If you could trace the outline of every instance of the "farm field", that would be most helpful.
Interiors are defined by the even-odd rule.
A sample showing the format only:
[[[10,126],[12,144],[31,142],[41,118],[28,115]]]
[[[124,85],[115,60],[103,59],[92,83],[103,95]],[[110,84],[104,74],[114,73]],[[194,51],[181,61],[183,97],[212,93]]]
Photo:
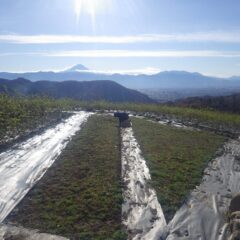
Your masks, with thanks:
[[[3,145],[11,145],[16,139],[21,138],[22,141],[24,137],[29,137],[29,135],[39,134],[40,131],[57,124],[71,115],[71,113],[64,111],[65,101],[58,101],[45,97],[31,97],[27,98],[23,97],[14,97],[2,94],[0,94],[0,149],[6,147]],[[70,106],[65,110],[71,110]]]
[[[152,179],[151,183],[156,191],[167,221],[170,221],[178,209],[191,191],[201,182],[203,171],[207,164],[213,157],[218,148],[224,143],[225,138],[214,134],[202,131],[193,131],[180,129],[161,125],[157,123],[147,121],[142,119],[132,118],[134,132],[137,139],[143,152],[143,155],[149,168]]]
[[[122,202],[121,183],[121,168],[119,144],[119,137],[117,121],[113,117],[98,116],[96,115],[91,117],[83,128],[73,139],[58,159],[48,171],[44,177],[35,186],[12,214],[8,217],[7,221],[15,224],[19,224],[25,227],[39,229],[44,232],[61,235],[75,239],[125,239],[125,235],[122,231],[121,220],[121,206]]]
[[[3,139],[8,136],[13,137],[20,134],[26,130],[30,131],[34,129],[39,125],[44,125],[44,123],[54,122],[54,120],[59,119],[65,116],[67,113],[62,111],[70,111],[83,109],[84,110],[118,110],[135,112],[140,114],[149,113],[164,115],[171,117],[176,117],[184,119],[188,121],[203,122],[206,124],[215,125],[218,127],[227,127],[240,129],[240,115],[208,109],[195,109],[188,107],[170,106],[158,104],[115,103],[101,101],[95,102],[88,102],[65,99],[56,100],[48,98],[32,97],[13,97],[5,95],[0,95],[0,139]]]
[[[110,110],[114,110],[131,111],[142,114],[147,113],[162,114],[169,115],[169,117],[178,117],[190,121],[196,121],[208,123],[212,124],[216,124],[217,126],[221,126],[221,125],[233,127],[240,128],[240,115],[227,112],[221,112],[216,110],[204,108],[199,108],[199,109],[188,107],[176,106],[172,105],[156,104],[119,103],[113,103],[102,101],[96,102],[75,102],[75,106],[79,105],[77,106],[87,109]]]
[[[53,164],[41,179],[30,191],[11,213],[4,222],[32,229],[38,229],[42,232],[54,234],[72,239],[121,240],[130,239],[134,236],[152,236],[165,227],[176,216],[175,214],[186,202],[191,193],[202,181],[204,173],[203,172],[210,160],[214,158],[218,149],[222,147],[227,138],[211,132],[189,128],[176,124],[163,125],[159,122],[148,120],[152,113],[165,113],[160,110],[154,111],[155,105],[110,104],[105,102],[98,102],[99,106],[89,103],[67,100],[35,99],[32,104],[30,100],[6,97],[9,101],[2,112],[14,111],[16,104],[22,103],[22,112],[19,116],[18,126],[11,125],[8,129],[21,129],[21,121],[24,125],[24,120],[21,116],[30,116],[32,112],[36,111],[45,116],[52,112],[80,114],[74,111],[85,109],[91,112],[82,111],[82,115],[91,115],[85,123],[81,126],[81,130],[71,140],[58,158]],[[124,201],[128,195],[130,188],[133,194],[129,202],[134,205],[134,199],[135,193],[138,200],[145,196],[144,189],[150,189],[160,205],[156,205],[158,210],[157,214],[153,211],[153,217],[145,215],[141,218],[130,220],[131,226],[126,225],[127,221],[123,221],[123,210],[129,204]],[[113,109],[122,109],[131,111],[143,116],[144,110],[148,109],[146,118],[132,117],[132,131],[133,135],[126,138],[128,143],[121,139],[118,121],[111,114]],[[123,179],[122,155],[130,165],[124,165],[130,179]],[[137,166],[139,156],[135,155],[139,147],[142,151],[142,166]],[[233,117],[234,121],[238,121],[238,115],[212,112],[221,116]],[[150,177],[145,179],[140,185],[139,174],[149,173]],[[144,206],[139,201],[135,206],[141,206],[144,213]],[[15,165],[11,164],[9,172],[15,170]],[[141,169],[146,160],[147,169]],[[134,154],[136,162],[131,163]],[[125,213],[124,219],[131,219]],[[32,156],[23,154],[24,157],[29,156],[29,162]],[[198,110],[203,116],[206,112]],[[138,186],[142,186],[141,195]],[[216,118],[210,121],[218,122]],[[122,148],[123,144],[129,148]],[[47,157],[51,157],[46,150]],[[191,120],[195,117],[189,115]],[[42,135],[38,136],[40,142]],[[156,216],[161,216],[161,221]],[[197,119],[201,122],[201,116]]]

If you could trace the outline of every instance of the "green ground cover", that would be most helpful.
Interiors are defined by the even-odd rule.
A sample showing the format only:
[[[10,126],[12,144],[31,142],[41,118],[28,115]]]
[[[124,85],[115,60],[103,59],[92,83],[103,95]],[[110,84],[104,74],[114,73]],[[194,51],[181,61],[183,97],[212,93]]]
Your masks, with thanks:
[[[114,110],[133,111],[141,113],[148,112],[159,114],[167,114],[189,120],[195,120],[233,127],[240,128],[240,115],[206,109],[197,109],[182,107],[170,106],[159,104],[148,104],[126,103],[112,103],[103,101],[91,102],[77,101],[69,99],[64,99],[56,100],[45,97],[13,97],[1,94],[0,95],[0,138],[12,132],[16,135],[20,132],[16,130],[24,131],[26,129],[32,129],[43,122],[49,121],[47,117],[53,113],[53,117],[63,110],[78,110],[81,108],[91,110],[97,109],[100,110]]]
[[[210,159],[214,156],[217,149],[223,144],[225,139],[221,136],[216,135],[212,133],[186,130],[179,129],[168,126],[164,126],[159,124],[140,119],[133,118],[133,127],[135,135],[140,145],[150,171],[152,179],[151,183],[157,192],[159,202],[160,202],[168,222],[171,219],[176,211],[181,205],[187,196],[194,187],[199,184],[202,178],[203,171]]]
[[[100,102],[81,102],[79,106],[86,108],[93,109],[118,110],[131,111],[142,112],[140,113],[149,112],[159,114],[168,114],[174,116],[181,117],[185,119],[191,120],[195,120],[213,123],[216,124],[223,124],[230,127],[240,127],[240,114],[235,114],[208,109],[205,108],[201,109],[196,109],[188,107],[171,106],[159,104],[147,104],[125,103],[118,104],[105,102],[98,101]]]
[[[64,103],[54,100],[47,98],[34,97],[24,98],[11,97],[0,93],[0,139],[2,139],[6,136],[10,137],[14,137],[20,135],[26,131],[34,130],[41,125],[45,125],[48,123],[52,123],[65,117],[70,115],[62,112],[65,106]]]
[[[119,146],[120,140],[118,125],[117,121],[111,117],[95,115],[91,117],[83,128],[73,139],[68,145],[59,158],[47,172],[41,180],[28,194],[13,213],[8,217],[7,221],[27,227],[39,229],[44,232],[56,234],[80,240],[125,240],[126,237],[122,230],[121,221],[121,208],[122,200],[121,183],[121,169],[120,150]]]

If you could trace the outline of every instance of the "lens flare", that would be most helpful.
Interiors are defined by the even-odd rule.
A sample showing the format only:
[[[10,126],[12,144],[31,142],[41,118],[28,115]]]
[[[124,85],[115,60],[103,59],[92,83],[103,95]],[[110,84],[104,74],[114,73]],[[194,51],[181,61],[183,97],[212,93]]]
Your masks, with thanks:
[[[111,1],[107,0],[75,0],[75,12],[77,20],[78,23],[81,15],[82,14],[86,14],[90,15],[91,19],[94,20],[95,20],[96,15],[100,12],[103,12],[109,3]]]
[[[79,22],[79,18],[81,13],[81,4],[82,6],[81,2],[83,1],[79,0],[75,0],[75,12],[77,20],[77,22]]]

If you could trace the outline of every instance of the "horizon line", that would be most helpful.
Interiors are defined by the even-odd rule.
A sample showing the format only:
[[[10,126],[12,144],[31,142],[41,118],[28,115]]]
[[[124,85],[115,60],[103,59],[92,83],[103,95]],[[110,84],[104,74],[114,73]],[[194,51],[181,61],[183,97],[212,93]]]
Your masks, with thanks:
[[[170,69],[163,70],[158,68],[152,67],[144,67],[146,68],[136,69],[129,69],[109,70],[90,70],[92,69],[75,71],[75,72],[82,73],[90,73],[101,74],[112,75],[116,74],[125,75],[137,76],[142,75],[149,75],[151,76],[166,72],[183,72],[193,74],[199,74],[206,77],[212,77],[217,78],[228,79],[232,77],[238,77],[238,75],[220,75],[216,74],[206,73],[199,71],[192,71],[181,69],[176,69],[168,70]],[[66,67],[62,69],[43,69],[35,70],[15,71],[8,71],[0,70],[0,73],[19,74],[33,73],[46,72],[60,73],[65,71],[71,68],[72,67],[78,65],[76,64],[70,66],[66,68]]]

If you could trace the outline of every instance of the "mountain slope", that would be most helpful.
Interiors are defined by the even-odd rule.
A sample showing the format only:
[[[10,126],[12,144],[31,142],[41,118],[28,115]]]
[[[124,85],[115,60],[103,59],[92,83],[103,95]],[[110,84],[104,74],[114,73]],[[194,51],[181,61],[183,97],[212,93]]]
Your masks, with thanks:
[[[240,88],[240,78],[236,77],[230,78],[221,78],[205,76],[198,73],[193,73],[182,71],[167,71],[152,75],[146,75],[142,74],[138,75],[122,74],[115,74],[99,73],[89,70],[84,66],[79,64],[64,71],[58,72],[39,72],[17,73],[0,73],[0,78],[12,80],[18,78],[25,78],[34,81],[48,80],[49,81],[57,81],[74,80],[79,81],[108,80],[114,81],[126,87],[134,89],[154,89],[158,88],[177,89],[188,89],[193,88],[197,89],[204,88],[232,88],[236,87]]]
[[[240,113],[240,93],[236,93],[238,94],[233,94],[228,96],[210,97],[209,96],[203,97],[194,97],[181,100],[175,102],[177,105],[190,107],[199,108],[210,108],[222,111],[232,112],[236,113]]]
[[[97,100],[104,100],[114,102],[134,102],[148,103],[155,102],[145,95],[134,90],[128,89],[112,81],[94,81],[86,82],[70,81],[58,82],[44,81],[32,82],[28,80],[24,79],[8,80],[4,79],[0,79],[0,93],[4,93],[12,95],[22,95],[26,96],[33,95],[40,95],[48,96],[56,98],[70,98],[80,100],[86,100],[90,101]]]

